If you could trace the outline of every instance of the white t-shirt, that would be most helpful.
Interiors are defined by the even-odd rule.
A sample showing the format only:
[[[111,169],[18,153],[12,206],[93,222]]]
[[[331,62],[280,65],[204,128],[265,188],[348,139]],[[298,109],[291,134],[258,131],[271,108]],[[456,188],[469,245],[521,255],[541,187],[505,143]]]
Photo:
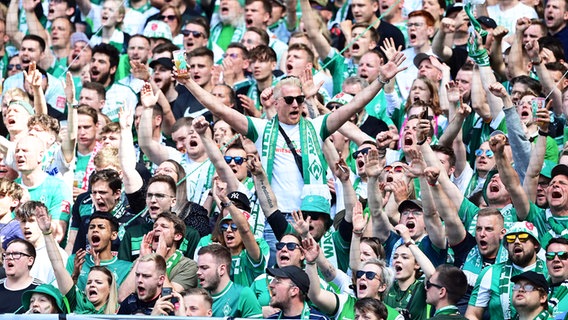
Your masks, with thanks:
[[[187,199],[195,203],[200,204],[205,200],[201,198],[206,196],[205,191],[211,188],[211,186],[207,184],[209,169],[213,165],[208,159],[204,162],[197,162],[189,158],[187,154],[183,154],[175,149],[171,148],[168,148],[168,158],[177,161],[185,170],[187,176],[186,180],[187,194]]]
[[[279,132],[277,140],[277,145],[274,156],[273,175],[271,179],[271,186],[278,202],[279,209],[283,212],[291,212],[299,209],[301,205],[301,199],[304,181],[296,164],[294,157],[282,135]],[[301,156],[300,129],[299,124],[291,125],[281,123],[279,124],[286,133],[297,151]],[[254,141],[259,153],[262,153],[263,135],[268,121],[263,119],[253,118],[249,118],[251,121],[257,134],[257,139]],[[315,133],[320,133],[322,129],[324,117],[321,116],[314,119],[305,119],[314,125]],[[318,135],[318,142],[321,147],[323,143],[320,135]]]
[[[509,31],[509,35],[513,35],[515,33],[515,29],[516,23],[519,18],[528,17],[529,19],[538,18],[538,16],[534,8],[530,7],[520,2],[512,8],[508,9],[504,11],[500,8],[499,4],[487,7],[487,11],[490,18],[494,19],[497,24],[506,27]]]
[[[45,245],[40,248],[36,248],[36,256],[34,264],[30,271],[30,276],[31,276],[44,282],[44,283],[51,284],[57,287],[57,283],[52,265],[48,255]],[[62,248],[58,247],[58,249],[63,260],[61,261],[68,261],[68,254]]]

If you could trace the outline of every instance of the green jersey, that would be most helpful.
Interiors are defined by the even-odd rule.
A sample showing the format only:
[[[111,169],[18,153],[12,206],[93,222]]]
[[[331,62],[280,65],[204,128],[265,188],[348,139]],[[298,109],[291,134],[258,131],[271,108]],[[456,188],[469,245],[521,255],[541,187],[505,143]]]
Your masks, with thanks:
[[[427,315],[426,292],[423,281],[417,280],[406,290],[401,290],[397,282],[394,283],[384,301],[388,305],[393,307],[398,310],[405,309],[412,315],[412,319],[423,320],[427,319]]]
[[[339,302],[339,307],[337,312],[334,318],[340,320],[355,320],[355,308],[354,306],[357,300],[358,299],[348,294],[338,294]],[[385,305],[387,309],[388,313],[387,320],[404,320],[404,318],[397,310],[386,304]]]
[[[231,281],[219,294],[212,295],[213,301],[212,309],[213,313],[213,317],[226,317],[249,318],[262,318],[262,309],[252,290],[248,287],[244,287],[236,284]]]
[[[21,177],[14,180],[28,191],[31,200],[43,202],[47,208],[53,220],[65,221],[68,224],[70,220],[70,205],[72,201],[72,194],[65,182],[60,179],[53,176],[46,175],[44,181],[39,185],[32,187],[28,187],[22,184]]]
[[[231,273],[233,281],[237,284],[248,287],[253,283],[254,279],[265,272],[270,252],[270,249],[267,243],[264,239],[257,239],[256,241],[260,248],[261,254],[260,260],[258,262],[254,262],[248,254],[247,250],[243,249],[240,254],[232,257]]]
[[[340,54],[333,48],[329,54],[323,61],[324,64],[333,76],[333,91],[332,95],[335,95],[342,91],[342,85],[345,79],[351,76],[357,76],[357,66],[351,59],[347,59]]]
[[[112,259],[108,260],[100,260],[100,266],[103,266],[113,273],[118,287],[120,286],[131,270],[132,264],[131,262],[118,259],[117,257],[113,257]],[[85,261],[82,267],[76,284],[78,288],[85,288],[86,286],[88,275],[91,269],[95,264],[92,255],[88,254],[85,257]],[[70,275],[72,274],[74,265],[75,254],[73,254],[68,257],[66,268]]]
[[[69,291],[65,296],[69,304],[70,312],[77,314],[104,314],[104,306],[98,310],[95,307],[88,299],[82,291],[75,285]]]
[[[547,269],[543,261],[538,259],[535,264],[522,268],[512,264],[511,262],[498,263],[487,267],[483,269],[471,294],[469,305],[482,308],[487,308],[493,319],[503,319],[507,320],[512,319],[516,316],[516,311],[511,303],[513,295],[512,287],[515,284],[509,280],[513,277],[527,271],[533,271],[547,275]]]
[[[526,220],[533,223],[538,230],[539,240],[541,247],[545,248],[551,239],[560,237],[568,239],[568,217],[564,217],[554,216],[549,209],[544,210],[539,208],[533,203],[531,201],[531,210],[528,215]]]

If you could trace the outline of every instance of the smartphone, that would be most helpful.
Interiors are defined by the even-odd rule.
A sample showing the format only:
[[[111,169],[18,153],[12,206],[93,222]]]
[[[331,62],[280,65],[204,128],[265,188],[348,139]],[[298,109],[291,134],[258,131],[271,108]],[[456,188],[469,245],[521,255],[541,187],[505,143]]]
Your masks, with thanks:
[[[161,293],[161,295],[162,297],[167,296],[172,294],[172,288],[170,287],[163,287]],[[178,299],[175,297],[173,297],[169,300],[175,305],[177,302],[178,304]]]
[[[425,119],[428,120],[429,114],[429,112],[428,107],[425,107],[423,112],[422,112],[420,117],[421,119]]]
[[[177,51],[173,51],[173,58],[177,71],[179,75],[187,75],[189,71],[187,62],[185,56],[185,50],[175,50]]]
[[[547,99],[538,97],[531,100],[532,109],[533,113],[533,116],[537,116],[536,115],[537,110],[542,109],[546,107],[546,100]]]

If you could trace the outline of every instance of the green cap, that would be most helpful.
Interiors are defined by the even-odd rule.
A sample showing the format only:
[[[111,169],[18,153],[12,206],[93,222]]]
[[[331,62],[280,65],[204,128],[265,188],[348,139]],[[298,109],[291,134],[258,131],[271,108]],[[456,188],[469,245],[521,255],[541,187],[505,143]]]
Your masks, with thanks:
[[[330,214],[330,202],[324,197],[320,195],[306,195],[302,200],[300,210],[303,211],[316,212],[321,213]]]
[[[550,179],[552,178],[552,170],[557,164],[556,162],[549,160],[544,160],[543,166],[540,172],[540,175]]]
[[[30,115],[34,115],[35,113],[35,111],[33,107],[27,102],[23,100],[12,100],[9,104],[9,106],[16,105],[23,107]]]
[[[538,232],[536,228],[532,223],[527,221],[522,221],[524,222],[516,222],[511,225],[511,227],[506,230],[506,232],[505,236],[513,234],[526,233],[527,233],[531,236],[540,244],[539,238],[538,236]],[[508,242],[504,241],[503,243],[506,247],[507,243]]]
[[[69,311],[66,307],[66,305],[64,301],[64,297],[58,289],[52,285],[48,284],[41,284],[34,289],[30,290],[24,292],[22,296],[22,305],[24,310],[29,310],[30,306],[30,299],[34,293],[39,293],[44,294],[50,296],[55,299],[57,307],[61,313],[69,313]]]

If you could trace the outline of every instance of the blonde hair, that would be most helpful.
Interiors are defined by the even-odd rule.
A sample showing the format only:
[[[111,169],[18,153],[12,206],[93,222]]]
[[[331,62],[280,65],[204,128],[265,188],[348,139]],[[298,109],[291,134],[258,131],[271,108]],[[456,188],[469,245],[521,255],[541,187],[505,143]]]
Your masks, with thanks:
[[[100,168],[106,168],[110,167],[114,168],[121,169],[119,156],[119,152],[118,148],[113,147],[109,146],[106,146],[97,153],[94,158],[94,163],[95,167]]]
[[[107,277],[109,281],[109,294],[108,299],[104,308],[104,314],[116,314],[118,310],[119,306],[118,297],[118,292],[116,280],[113,274],[110,270],[103,266],[92,266],[89,272],[90,273],[94,271],[98,271],[104,273]]]
[[[275,100],[281,97],[282,92],[282,87],[285,86],[296,86],[302,90],[302,86],[300,81],[298,77],[292,76],[288,76],[277,83],[273,90],[273,95]]]

